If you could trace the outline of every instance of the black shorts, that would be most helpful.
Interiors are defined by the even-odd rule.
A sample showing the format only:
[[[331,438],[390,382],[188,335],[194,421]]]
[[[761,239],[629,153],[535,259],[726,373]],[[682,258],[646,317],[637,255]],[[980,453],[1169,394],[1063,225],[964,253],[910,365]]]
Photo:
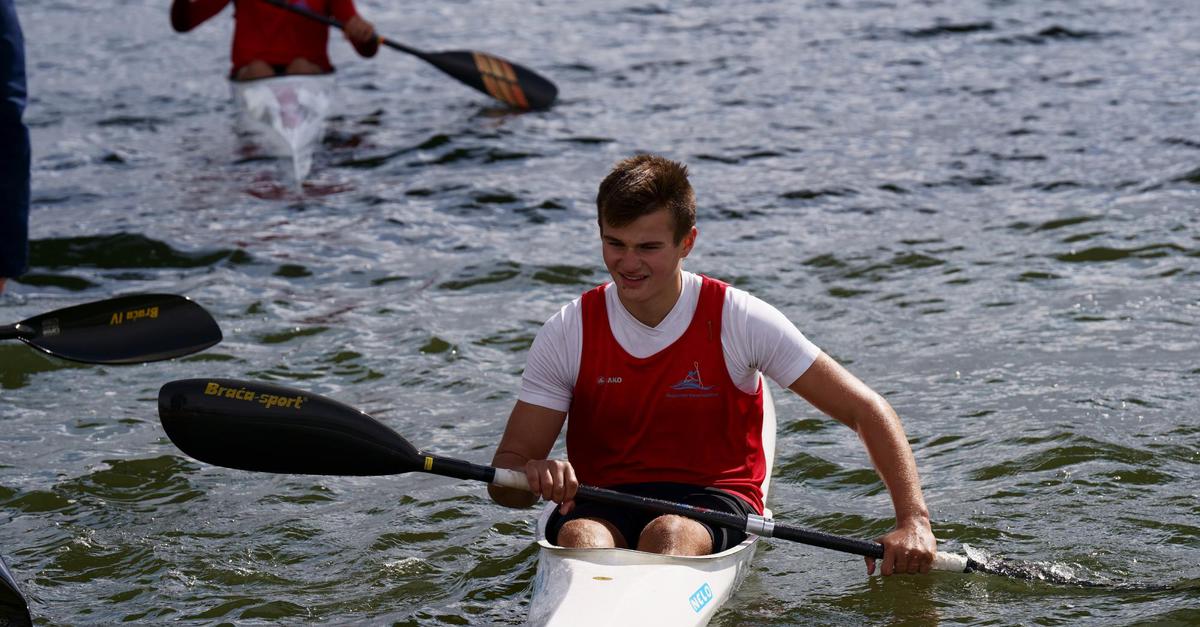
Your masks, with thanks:
[[[283,76],[287,75],[287,70],[288,64],[269,64],[273,72],[273,76]],[[236,80],[237,73],[245,66],[242,66],[237,68],[232,69],[229,76],[229,80]],[[325,74],[331,74],[335,70],[331,70]],[[260,80],[258,79],[249,79],[252,80]]]
[[[748,502],[737,496],[719,489],[667,482],[652,482],[614,486],[612,490],[651,498],[676,502],[717,511],[745,515],[758,514]],[[641,533],[646,525],[661,514],[636,508],[606,504],[580,499],[572,511],[563,517],[556,509],[547,522],[546,537],[553,544],[557,544],[557,535],[563,524],[570,520],[578,518],[598,518],[612,523],[624,537],[631,548],[636,548]],[[697,521],[707,529],[712,540],[712,553],[718,553],[737,545],[746,539],[744,531]]]
[[[287,64],[267,64],[271,67],[274,76],[282,76],[286,74]],[[229,80],[237,80],[238,73],[245,65],[231,69],[229,76]],[[248,79],[251,80],[262,80],[260,79]]]

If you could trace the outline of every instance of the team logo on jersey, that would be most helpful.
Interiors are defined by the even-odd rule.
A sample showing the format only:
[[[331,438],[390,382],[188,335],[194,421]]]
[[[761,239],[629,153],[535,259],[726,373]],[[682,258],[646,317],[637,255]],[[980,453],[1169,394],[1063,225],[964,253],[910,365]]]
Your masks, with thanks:
[[[694,390],[705,391],[713,389],[716,386],[705,386],[701,377],[698,362],[693,361],[694,368],[688,371],[685,377],[677,383],[670,387],[674,390],[680,391],[687,390]]]
[[[717,396],[714,385],[705,385],[703,381],[698,363],[694,361],[693,368],[687,372],[683,379],[670,387],[671,391],[667,393],[667,398],[704,398]]]

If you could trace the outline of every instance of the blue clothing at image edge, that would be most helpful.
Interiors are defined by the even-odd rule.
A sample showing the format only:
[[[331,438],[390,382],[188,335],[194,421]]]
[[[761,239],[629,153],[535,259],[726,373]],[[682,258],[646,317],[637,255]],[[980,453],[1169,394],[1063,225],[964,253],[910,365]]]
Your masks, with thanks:
[[[23,35],[17,17],[14,0],[0,0],[0,277],[20,276],[28,267],[28,222],[30,191],[30,144],[28,130],[22,120],[27,98]]]

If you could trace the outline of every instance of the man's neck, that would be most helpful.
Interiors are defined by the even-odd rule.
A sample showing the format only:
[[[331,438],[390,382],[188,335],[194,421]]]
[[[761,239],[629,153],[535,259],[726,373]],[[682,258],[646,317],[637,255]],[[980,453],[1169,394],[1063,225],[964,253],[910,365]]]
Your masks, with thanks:
[[[628,303],[621,296],[620,291],[617,292],[618,300],[630,315],[643,324],[651,328],[657,327],[675,307],[681,297],[683,288],[682,271],[677,271],[675,275],[675,289],[663,295],[660,299],[643,302]]]

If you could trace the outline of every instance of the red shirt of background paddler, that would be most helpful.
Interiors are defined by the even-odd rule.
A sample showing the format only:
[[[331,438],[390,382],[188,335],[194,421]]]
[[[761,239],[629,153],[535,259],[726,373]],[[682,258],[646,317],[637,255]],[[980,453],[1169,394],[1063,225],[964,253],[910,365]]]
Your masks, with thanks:
[[[231,51],[232,65],[230,76],[234,77],[241,68],[256,60],[282,69],[297,59],[304,59],[317,65],[325,72],[334,71],[327,52],[329,26],[290,12],[260,0],[233,0],[235,25]],[[220,12],[232,0],[176,0],[172,6],[172,24],[177,31],[186,32]],[[308,10],[319,15],[331,16],[348,25],[357,14],[353,0],[290,0],[289,4]],[[373,56],[379,47],[376,39],[353,44],[361,56]]]

